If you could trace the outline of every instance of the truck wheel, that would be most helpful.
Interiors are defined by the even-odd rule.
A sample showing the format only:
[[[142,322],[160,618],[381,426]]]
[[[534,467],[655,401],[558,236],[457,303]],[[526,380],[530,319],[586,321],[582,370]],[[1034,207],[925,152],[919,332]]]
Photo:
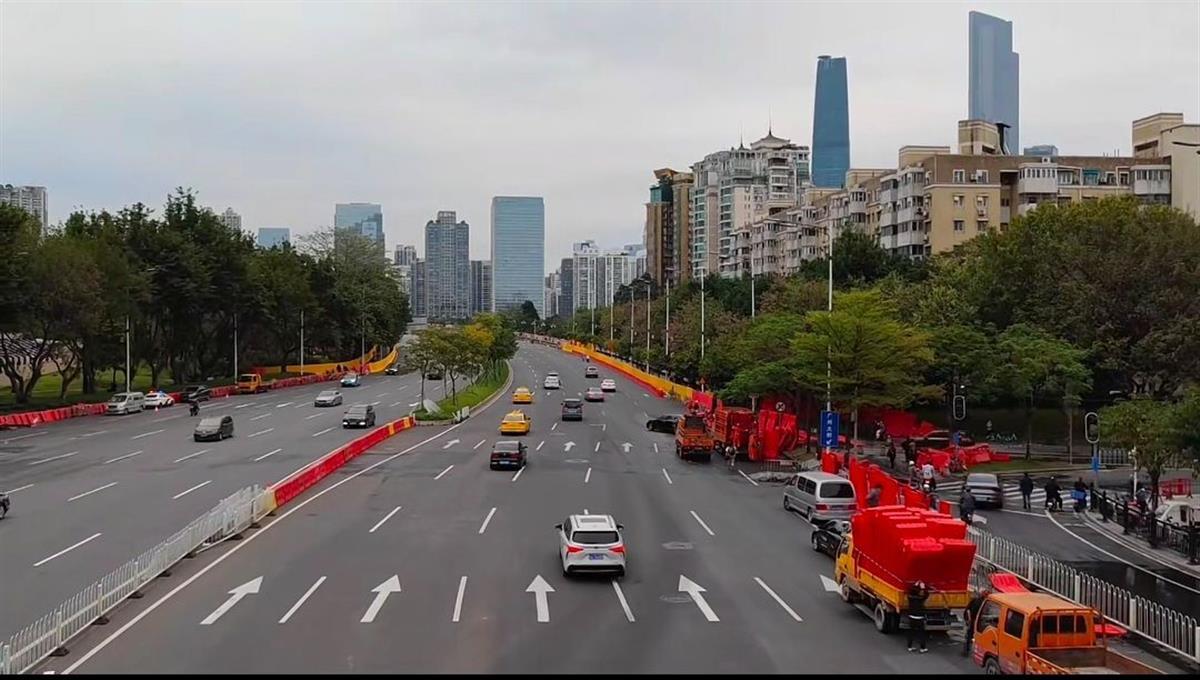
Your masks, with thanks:
[[[984,664],[984,670],[985,674],[994,675],[998,675],[1003,674],[997,659],[994,657],[989,657]]]
[[[881,602],[876,604],[873,617],[876,629],[885,635],[894,632],[896,625],[896,617],[894,613],[888,611]]]
[[[850,587],[845,577],[842,577],[838,584],[839,588],[839,595],[844,602],[848,604],[855,604],[858,600],[857,594]]]

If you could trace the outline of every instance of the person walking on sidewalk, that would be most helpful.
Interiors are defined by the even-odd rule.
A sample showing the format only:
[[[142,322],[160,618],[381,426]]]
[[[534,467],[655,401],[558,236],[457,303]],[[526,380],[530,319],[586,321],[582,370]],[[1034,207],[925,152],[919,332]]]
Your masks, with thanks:
[[[1022,497],[1024,511],[1031,511],[1031,497],[1034,487],[1034,483],[1028,472],[1024,472],[1019,482],[1019,487]]]

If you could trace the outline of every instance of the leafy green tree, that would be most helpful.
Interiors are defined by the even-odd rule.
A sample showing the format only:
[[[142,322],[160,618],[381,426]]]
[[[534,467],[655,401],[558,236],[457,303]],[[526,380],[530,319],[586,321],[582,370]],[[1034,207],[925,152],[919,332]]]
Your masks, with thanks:
[[[1024,400],[1026,408],[1026,458],[1031,457],[1032,416],[1036,398],[1050,393],[1068,398],[1079,395],[1090,387],[1091,376],[1083,363],[1087,353],[1041,330],[1026,324],[1017,324],[1006,329],[997,339],[997,351],[1005,366],[999,378],[1001,386],[1016,398]]]
[[[1101,410],[1099,416],[1101,441],[1128,449],[1138,470],[1145,470],[1150,477],[1154,502],[1157,501],[1160,476],[1165,469],[1181,465],[1183,461],[1180,433],[1177,427],[1178,407],[1170,403],[1146,398],[1141,398],[1121,402]]]

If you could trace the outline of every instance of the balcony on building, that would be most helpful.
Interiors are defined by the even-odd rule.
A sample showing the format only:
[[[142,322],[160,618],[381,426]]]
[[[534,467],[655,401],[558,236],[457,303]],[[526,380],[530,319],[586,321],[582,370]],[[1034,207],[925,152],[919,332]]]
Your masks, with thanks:
[[[1136,196],[1141,197],[1163,195],[1171,195],[1171,165],[1154,165],[1136,165],[1131,168],[1133,180],[1132,192]]]
[[[1027,194],[1054,195],[1058,193],[1058,167],[1056,163],[1022,163],[1020,167],[1020,173],[1017,185],[1017,193],[1023,195]]]

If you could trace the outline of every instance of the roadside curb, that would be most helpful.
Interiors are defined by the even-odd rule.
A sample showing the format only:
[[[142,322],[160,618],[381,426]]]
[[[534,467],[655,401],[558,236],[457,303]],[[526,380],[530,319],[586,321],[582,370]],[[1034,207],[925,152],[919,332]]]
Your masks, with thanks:
[[[1200,566],[1189,564],[1186,558],[1177,557],[1169,552],[1164,553],[1127,536],[1112,527],[1121,527],[1113,521],[1105,523],[1097,520],[1093,515],[1093,511],[1082,513],[1085,522],[1096,530],[1123,547],[1148,559],[1178,570],[1182,573],[1191,574],[1200,578]]]

